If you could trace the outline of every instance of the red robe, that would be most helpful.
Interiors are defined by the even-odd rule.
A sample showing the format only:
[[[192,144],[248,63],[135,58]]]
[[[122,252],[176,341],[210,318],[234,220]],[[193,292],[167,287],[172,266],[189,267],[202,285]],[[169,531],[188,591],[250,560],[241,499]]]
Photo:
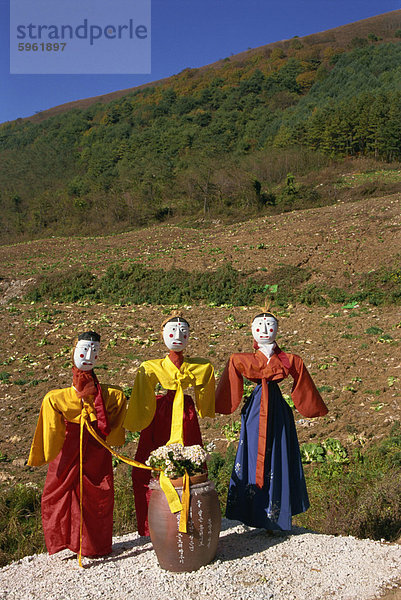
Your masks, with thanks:
[[[61,452],[49,465],[42,497],[42,521],[46,545],[50,555],[67,548],[78,554],[80,546],[79,448],[80,428],[78,424],[67,422],[65,441]],[[82,556],[102,556],[111,553],[112,539],[114,496],[112,461],[110,452],[98,443],[87,430],[84,430],[83,453],[83,515]],[[94,426],[98,434],[103,437],[98,428]]]

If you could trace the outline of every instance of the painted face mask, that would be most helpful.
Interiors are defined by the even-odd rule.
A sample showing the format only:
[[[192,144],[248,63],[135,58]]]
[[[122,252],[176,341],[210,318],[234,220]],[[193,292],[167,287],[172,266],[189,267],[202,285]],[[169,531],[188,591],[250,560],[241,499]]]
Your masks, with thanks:
[[[75,366],[79,369],[83,371],[89,371],[93,369],[97,361],[99,355],[100,347],[100,343],[95,341],[83,340],[79,340],[75,348],[73,357]]]
[[[169,321],[164,325],[163,332],[163,340],[166,346],[170,350],[174,350],[178,352],[183,350],[187,346],[189,339],[189,328],[188,324],[184,321],[178,320],[180,321]]]
[[[259,346],[267,345],[271,344],[275,341],[277,333],[278,324],[275,318],[265,314],[256,316],[252,323],[252,334],[255,340]]]

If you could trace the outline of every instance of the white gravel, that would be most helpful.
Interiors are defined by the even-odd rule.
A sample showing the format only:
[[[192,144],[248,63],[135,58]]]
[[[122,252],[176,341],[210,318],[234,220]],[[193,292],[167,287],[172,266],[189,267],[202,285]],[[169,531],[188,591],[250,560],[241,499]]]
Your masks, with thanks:
[[[401,579],[401,546],[353,538],[323,535],[296,528],[288,535],[269,535],[263,530],[250,528],[224,518],[217,556],[214,562],[193,573],[174,574],[160,569],[150,542],[134,533],[115,538],[112,555],[101,559],[83,559],[84,569],[79,568],[75,555],[67,550],[52,556],[42,554],[27,557],[0,569],[0,598],[10,600],[206,600],[369,600],[378,597],[386,586],[395,586]]]

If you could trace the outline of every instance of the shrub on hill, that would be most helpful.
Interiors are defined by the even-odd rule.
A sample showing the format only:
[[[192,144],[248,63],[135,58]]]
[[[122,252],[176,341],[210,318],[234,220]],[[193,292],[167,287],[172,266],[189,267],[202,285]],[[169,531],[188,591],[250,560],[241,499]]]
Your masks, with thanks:
[[[308,305],[327,305],[331,303],[360,302],[365,301],[374,305],[393,304],[401,304],[401,275],[399,269],[383,268],[377,271],[360,275],[358,283],[351,288],[341,288],[308,282],[311,276],[311,271],[296,266],[283,264],[268,273],[263,271],[251,274],[236,270],[230,263],[226,263],[214,271],[192,272],[174,268],[168,270],[147,268],[139,264],[134,264],[124,269],[118,264],[109,267],[104,275],[97,278],[88,270],[43,275],[32,289],[25,295],[26,300],[36,302],[42,301],[75,302],[81,300],[129,304],[188,304],[201,301],[217,305],[229,304],[236,305],[254,305],[263,301],[265,295],[275,288],[272,297],[276,305],[284,307],[291,303],[302,303]]]
[[[98,279],[87,270],[64,275],[60,273],[42,277],[38,283],[25,297],[30,301],[53,300],[63,302],[86,300],[136,304],[148,303],[153,304],[183,304],[201,300],[218,305],[229,303],[236,305],[244,305],[253,304],[258,296],[263,294],[264,284],[235,269],[228,263],[213,272],[188,272],[181,269],[148,269],[139,264],[135,264],[125,269],[118,265],[109,267],[105,274]]]

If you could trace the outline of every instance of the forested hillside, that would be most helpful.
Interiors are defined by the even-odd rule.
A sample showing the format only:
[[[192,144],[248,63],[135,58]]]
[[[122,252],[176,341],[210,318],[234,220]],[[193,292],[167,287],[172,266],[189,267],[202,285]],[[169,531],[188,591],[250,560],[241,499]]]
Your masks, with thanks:
[[[0,236],[4,242],[40,235],[82,233],[120,230],[171,217],[190,218],[243,218],[258,211],[273,212],[332,203],[341,195],[341,161],[350,158],[365,158],[364,167],[379,170],[377,161],[401,161],[401,10],[306,38],[298,38],[249,51],[201,69],[188,69],[166,80],[130,92],[107,103],[100,102],[43,117],[6,123],[0,127]],[[399,178],[391,177],[391,190],[400,185]],[[326,168],[326,181],[316,174]]]

